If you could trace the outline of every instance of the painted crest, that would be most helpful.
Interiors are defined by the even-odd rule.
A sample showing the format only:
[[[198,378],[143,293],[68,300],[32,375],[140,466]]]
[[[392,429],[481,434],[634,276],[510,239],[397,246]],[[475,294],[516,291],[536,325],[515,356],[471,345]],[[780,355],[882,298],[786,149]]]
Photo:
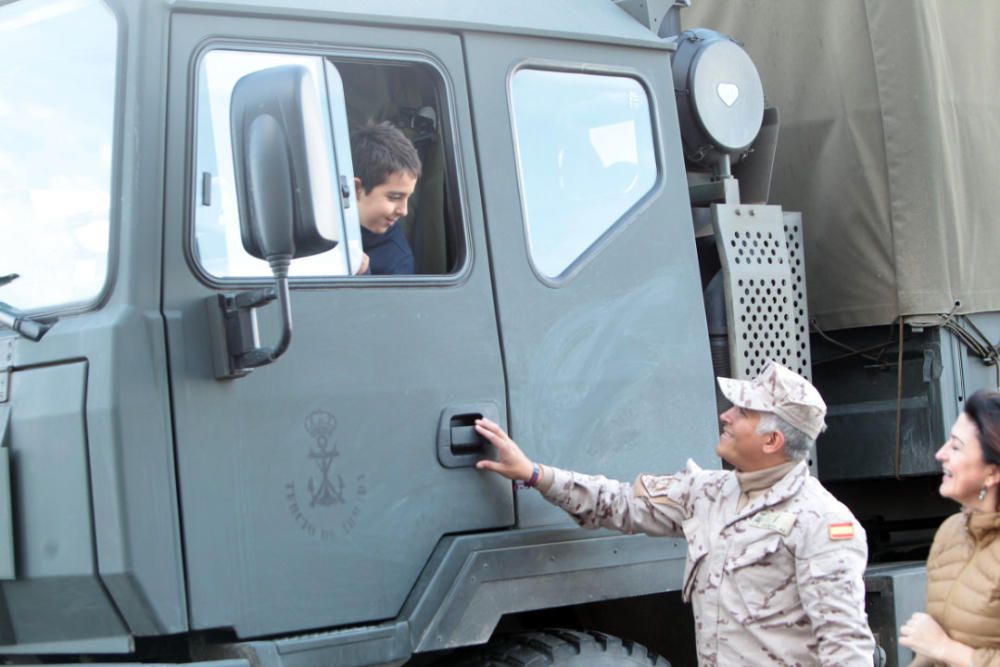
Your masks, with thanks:
[[[364,474],[348,474],[345,483],[345,472],[335,464],[341,455],[334,437],[337,421],[332,413],[322,410],[316,410],[307,415],[303,423],[309,442],[305,459],[309,464],[306,474],[285,484],[285,496],[291,515],[299,527],[309,535],[325,541],[345,536],[356,527],[361,511],[361,504],[367,492]],[[305,477],[304,489],[298,483]]]

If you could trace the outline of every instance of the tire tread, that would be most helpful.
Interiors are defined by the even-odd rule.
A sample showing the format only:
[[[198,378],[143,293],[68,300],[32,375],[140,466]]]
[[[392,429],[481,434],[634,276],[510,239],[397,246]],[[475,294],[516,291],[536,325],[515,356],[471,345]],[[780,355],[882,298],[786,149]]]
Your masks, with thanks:
[[[641,644],[596,631],[581,631],[558,628],[552,628],[496,637],[488,645],[464,650],[450,656],[441,664],[451,667],[491,666],[496,667],[539,667],[562,664],[572,659],[585,659],[589,657],[607,659],[621,658],[623,662],[651,667],[669,667],[669,662]]]

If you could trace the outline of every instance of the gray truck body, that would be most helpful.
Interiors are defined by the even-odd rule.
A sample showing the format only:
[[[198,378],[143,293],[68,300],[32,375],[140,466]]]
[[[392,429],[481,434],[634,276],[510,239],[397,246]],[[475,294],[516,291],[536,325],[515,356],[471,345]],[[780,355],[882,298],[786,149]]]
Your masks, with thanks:
[[[684,541],[581,531],[540,497],[472,467],[487,451],[466,435],[475,415],[494,417],[539,461],[620,478],[681,468],[687,459],[716,467],[716,372],[748,375],[763,362],[742,354],[736,326],[718,332],[702,293],[720,261],[726,281],[746,277],[721,247],[752,222],[773,226],[775,251],[790,259],[810,222],[757,198],[741,202],[734,179],[705,184],[685,160],[670,62],[678,41],[657,35],[670,3],[551,0],[539,3],[159,0],[55,3],[20,0],[0,5],[0,30],[13,52],[44,40],[72,42],[75,26],[91,36],[93,52],[66,50],[67,96],[51,108],[104,109],[105,125],[66,125],[80,141],[65,150],[75,160],[97,154],[83,143],[98,132],[103,178],[49,162],[30,128],[0,141],[0,157],[21,156],[21,170],[0,159],[10,219],[56,201],[98,188],[88,211],[105,235],[93,288],[34,301],[46,271],[44,251],[7,251],[0,273],[21,273],[0,295],[34,322],[52,326],[38,342],[0,328],[0,653],[15,661],[40,656],[121,660],[298,666],[393,664],[487,642],[504,619],[532,628],[532,613],[659,596],[678,597],[685,555]],[[239,74],[286,62],[299,64],[317,80],[335,183],[338,255],[291,279],[292,343],[285,354],[269,365],[234,374],[219,299],[269,287],[269,272],[232,255],[239,229],[229,182],[228,93]],[[924,421],[906,433],[903,463],[926,490],[932,452],[969,387],[990,384],[946,329],[930,326],[905,361],[913,400],[897,395],[894,382],[869,377],[870,405],[855,407],[840,367],[820,388],[847,397],[831,401],[831,441],[856,441],[851,409],[878,417],[861,428],[877,445],[818,452],[818,470],[835,480],[890,477],[884,418],[902,404]],[[346,131],[368,120],[409,120],[426,168],[407,230],[417,256],[418,276],[351,276],[359,245]],[[893,594],[893,581],[919,582],[920,568],[873,572],[870,604],[895,661],[895,627],[917,602]],[[770,354],[810,374],[806,301],[799,293],[794,326],[767,335]],[[245,319],[247,339],[278,339],[281,321],[274,306],[262,306]],[[930,501],[889,518],[940,520],[940,506]],[[786,279],[804,293],[804,273],[786,266],[750,279]],[[736,171],[745,182],[768,182],[768,164]],[[99,83],[75,72],[79,62],[105,64]],[[29,180],[66,168],[66,181],[40,188]],[[755,152],[773,152],[774,129],[766,125]],[[581,213],[547,228],[564,210],[592,212],[603,228]],[[726,285],[728,317],[734,321],[734,291]],[[848,486],[843,493],[865,499],[866,486]],[[855,474],[863,463],[877,466],[878,474]],[[988,336],[1000,323],[981,315]],[[559,157],[548,165],[540,145]],[[593,85],[595,97],[573,97]]]
[[[608,1],[558,7],[396,3],[360,10],[355,3],[111,3],[119,42],[109,278],[97,297],[59,321],[40,343],[5,336],[4,438],[11,460],[14,578],[2,583],[9,619],[6,651],[38,654],[129,653],[136,638],[224,628],[239,639],[288,635],[341,626],[380,625],[380,658],[405,658],[414,650],[483,641],[504,612],[649,591],[649,560],[679,560],[682,554],[664,545],[623,548],[645,540],[560,533],[556,545],[537,536],[569,521],[532,494],[514,494],[509,484],[470,467],[443,467],[437,455],[442,411],[466,405],[499,419],[542,459],[631,477],[639,463],[670,470],[692,456],[708,465],[714,433],[714,390],[699,288],[691,225],[665,47],[640,24]],[[453,204],[460,212],[464,260],[443,276],[338,278],[292,287],[295,339],[282,361],[230,382],[215,379],[212,329],[207,300],[222,291],[268,284],[269,278],[211,285],[192,259],[190,219],[201,197],[192,162],[197,64],[207,50],[245,47],[281,52],[396,59],[430,66],[440,77]],[[583,71],[625,73],[649,89],[659,171],[654,188],[558,288],[540,281],[528,262],[507,96],[510,69],[528,61]],[[517,548],[528,565],[504,602],[469,617],[451,598],[468,587],[469,580],[441,583],[442,572],[461,568],[481,538],[462,533],[494,534],[490,553]],[[579,571],[603,571],[607,550],[562,547],[576,539],[610,546],[636,560],[596,590],[564,584]],[[340,503],[310,505],[309,485],[325,481],[315,463],[320,439],[336,457],[326,479],[338,487]],[[541,602],[530,577],[541,577],[553,595]],[[261,339],[271,338],[275,321],[261,312]],[[678,401],[663,402],[662,387],[684,387]],[[666,588],[671,567],[653,576]],[[680,444],[662,447],[667,432]]]

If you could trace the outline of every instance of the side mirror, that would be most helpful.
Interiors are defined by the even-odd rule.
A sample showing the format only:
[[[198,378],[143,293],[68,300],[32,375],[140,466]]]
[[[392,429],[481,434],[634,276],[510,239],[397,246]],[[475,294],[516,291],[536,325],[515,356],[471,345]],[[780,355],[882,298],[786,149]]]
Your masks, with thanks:
[[[230,107],[232,143],[242,243],[249,254],[272,263],[318,254],[334,248],[340,240],[337,213],[338,204],[332,158],[323,139],[325,128],[330,126],[326,108],[318,94],[309,69],[300,65],[287,65],[262,70],[243,76],[234,87]]]
[[[275,288],[217,296],[224,321],[228,367],[216,370],[219,377],[240,377],[253,368],[273,362],[286,351],[290,343],[292,329],[288,274],[291,259],[327,252],[339,243],[338,193],[335,188],[333,159],[324,136],[330,125],[328,113],[309,68],[299,65],[285,65],[253,72],[242,77],[233,88],[230,107],[231,135],[242,244],[248,253],[269,263],[276,280]],[[257,341],[256,309],[277,297],[282,311],[282,334],[275,347],[259,347]]]

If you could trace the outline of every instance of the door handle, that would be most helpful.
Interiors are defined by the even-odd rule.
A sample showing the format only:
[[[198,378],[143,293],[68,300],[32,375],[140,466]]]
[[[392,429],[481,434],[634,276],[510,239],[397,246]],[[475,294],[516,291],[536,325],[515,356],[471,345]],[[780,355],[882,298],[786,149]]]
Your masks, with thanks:
[[[481,437],[475,429],[475,420],[485,417],[497,422],[499,418],[497,404],[490,402],[450,405],[442,411],[439,422],[437,448],[438,458],[441,465],[448,468],[471,467],[478,461],[493,455],[493,449],[485,439]]]
[[[465,425],[467,421],[472,421],[474,425],[474,420],[482,415],[461,415],[453,418],[452,417],[450,431],[451,439],[450,443],[451,451],[456,454],[470,453],[475,450],[481,450],[486,441],[476,431],[473,425]]]

